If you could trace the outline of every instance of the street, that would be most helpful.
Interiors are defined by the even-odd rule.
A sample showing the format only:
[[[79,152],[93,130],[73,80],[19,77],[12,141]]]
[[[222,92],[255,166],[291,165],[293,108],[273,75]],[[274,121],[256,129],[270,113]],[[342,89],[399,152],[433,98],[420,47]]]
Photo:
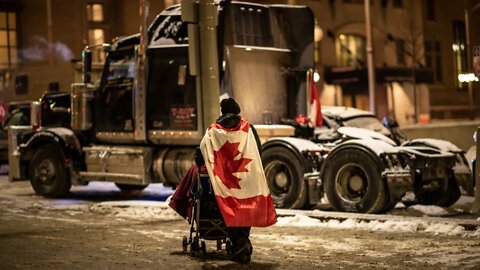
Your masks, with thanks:
[[[403,269],[407,268],[424,269],[480,269],[480,230],[475,226],[468,228],[456,225],[448,227],[440,222],[423,223],[423,217],[409,217],[409,221],[385,221],[355,222],[334,218],[324,222],[301,215],[279,217],[277,225],[267,228],[253,228],[251,237],[254,248],[252,262],[245,266],[229,261],[224,250],[217,251],[215,242],[207,241],[207,257],[193,257],[182,251],[181,238],[188,233],[188,224],[162,203],[169,191],[154,184],[145,190],[143,194],[122,194],[113,184],[93,182],[84,187],[73,187],[71,195],[63,199],[46,199],[35,195],[28,181],[8,183],[6,176],[1,176],[0,184],[0,269],[230,269]],[[476,225],[476,217],[469,216],[468,220]],[[404,223],[401,227],[392,225]],[[325,212],[316,210],[320,215]]]

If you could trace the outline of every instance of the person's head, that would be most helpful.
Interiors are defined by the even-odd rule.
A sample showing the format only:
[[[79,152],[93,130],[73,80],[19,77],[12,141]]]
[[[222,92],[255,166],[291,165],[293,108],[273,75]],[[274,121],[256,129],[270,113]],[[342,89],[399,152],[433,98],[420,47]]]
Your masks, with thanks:
[[[241,111],[239,106],[237,102],[232,98],[226,98],[228,99],[223,99],[220,104],[221,110],[222,115],[229,114],[233,114],[238,115]]]

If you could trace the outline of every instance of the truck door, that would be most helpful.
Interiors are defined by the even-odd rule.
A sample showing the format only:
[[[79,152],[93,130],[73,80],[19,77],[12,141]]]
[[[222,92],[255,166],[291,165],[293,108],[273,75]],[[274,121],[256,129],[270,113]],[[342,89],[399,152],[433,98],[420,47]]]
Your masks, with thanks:
[[[165,10],[159,15],[152,24],[149,30],[149,41],[147,51],[148,65],[147,88],[147,116],[146,120],[149,140],[156,143],[167,144],[198,144],[203,136],[203,130],[200,124],[200,96],[195,77],[190,75],[188,68],[188,40],[187,25],[181,19],[179,6]]]

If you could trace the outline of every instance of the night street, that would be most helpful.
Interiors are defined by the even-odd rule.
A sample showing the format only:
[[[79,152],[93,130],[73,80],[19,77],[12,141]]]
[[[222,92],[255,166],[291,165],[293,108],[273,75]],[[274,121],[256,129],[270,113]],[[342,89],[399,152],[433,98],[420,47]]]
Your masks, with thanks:
[[[29,183],[25,181],[9,183],[3,175],[0,180],[0,269],[7,269],[219,269],[403,269],[407,268],[428,269],[478,269],[480,265],[480,234],[478,229],[465,229],[460,226],[447,226],[433,222],[426,226],[420,226],[415,222],[392,222],[389,228],[380,224],[368,226],[350,221],[351,225],[332,219],[327,223],[310,224],[304,220],[298,223],[287,217],[280,217],[277,225],[267,228],[253,228],[251,237],[254,250],[251,264],[244,266],[238,265],[228,260],[225,251],[216,251],[216,243],[207,241],[207,258],[194,258],[182,251],[181,238],[188,233],[188,225],[169,209],[158,199],[165,199],[166,189],[154,185],[146,189],[143,196],[139,194],[123,194],[112,184],[95,182],[85,187],[74,187],[68,198],[51,200],[35,195]],[[411,218],[420,222],[423,218]],[[296,215],[297,221],[303,217]],[[475,221],[475,217],[470,216],[471,221]]]
[[[480,163],[475,160],[480,151],[480,0],[259,0],[251,1],[209,0],[0,0],[0,270],[9,269],[264,269],[428,269],[480,269]]]

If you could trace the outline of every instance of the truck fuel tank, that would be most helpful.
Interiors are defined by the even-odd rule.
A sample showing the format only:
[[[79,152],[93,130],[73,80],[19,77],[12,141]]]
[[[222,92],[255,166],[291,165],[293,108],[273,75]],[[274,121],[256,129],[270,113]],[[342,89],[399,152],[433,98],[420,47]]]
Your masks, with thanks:
[[[178,185],[184,176],[187,172],[194,164],[194,156],[195,148],[181,147],[183,148],[165,148],[159,151],[155,156],[153,162],[153,167],[155,178],[159,179],[161,183],[162,183],[168,186],[174,186]]]

